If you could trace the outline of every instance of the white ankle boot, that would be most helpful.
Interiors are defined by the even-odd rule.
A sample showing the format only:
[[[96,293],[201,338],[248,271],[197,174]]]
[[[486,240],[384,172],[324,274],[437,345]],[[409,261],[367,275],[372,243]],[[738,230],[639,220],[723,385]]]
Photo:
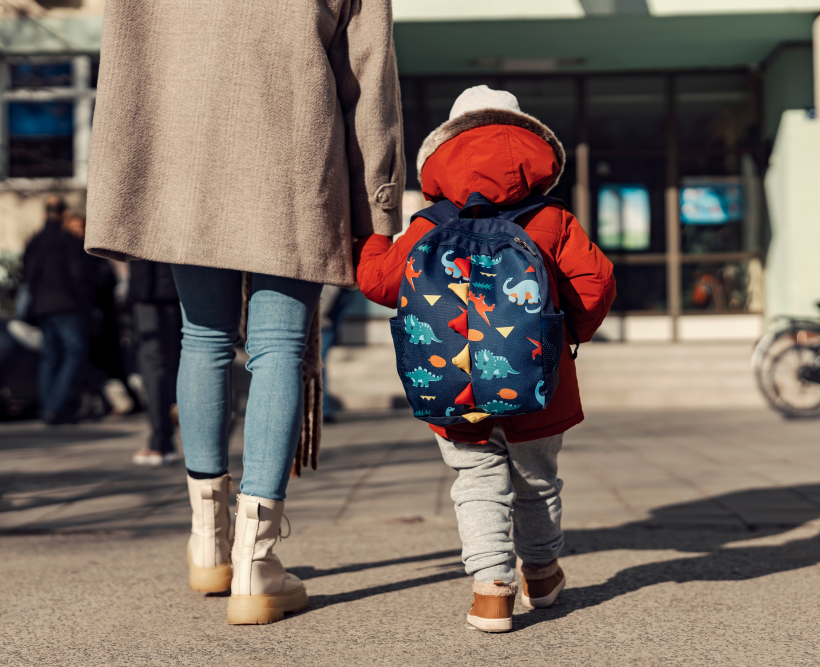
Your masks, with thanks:
[[[204,592],[220,592],[229,590],[231,583],[230,547],[233,533],[228,501],[231,488],[231,477],[227,474],[217,478],[200,480],[188,477],[188,491],[193,512],[192,521],[192,533],[188,543],[189,585],[194,590]]]
[[[286,612],[302,611],[308,607],[308,597],[303,583],[295,576],[286,572],[278,557],[272,551],[280,535],[280,527],[285,502],[240,494],[237,498],[236,533],[232,551],[232,559],[234,568],[227,618],[229,624],[266,624],[281,620]]]

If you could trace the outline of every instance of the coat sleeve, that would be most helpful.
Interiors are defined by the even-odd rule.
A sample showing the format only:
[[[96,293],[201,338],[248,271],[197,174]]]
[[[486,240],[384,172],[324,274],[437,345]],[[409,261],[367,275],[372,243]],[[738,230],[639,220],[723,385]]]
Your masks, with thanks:
[[[563,231],[557,250],[556,261],[558,272],[558,287],[561,298],[561,307],[570,314],[581,342],[590,341],[608,313],[616,294],[616,289],[612,265],[597,246],[591,242],[577,220],[569,212],[564,212]]]
[[[350,0],[347,17],[342,17],[344,29],[336,34],[328,50],[331,67],[334,73],[346,131],[347,158],[350,177],[352,232],[354,237],[362,237],[373,233],[390,236],[401,231],[401,201],[404,188],[405,168],[399,82],[392,33],[392,10],[390,0]]]
[[[399,292],[408,256],[414,244],[435,225],[422,218],[417,218],[403,235],[394,243],[386,236],[375,234],[359,240],[354,246],[354,262],[357,266],[357,281],[360,289],[369,300],[391,308],[397,307]]]

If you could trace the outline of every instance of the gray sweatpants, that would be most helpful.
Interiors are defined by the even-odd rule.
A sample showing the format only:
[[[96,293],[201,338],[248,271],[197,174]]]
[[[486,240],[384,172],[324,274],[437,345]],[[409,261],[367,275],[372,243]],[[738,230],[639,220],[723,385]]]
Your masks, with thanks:
[[[560,492],[564,482],[557,477],[557,456],[562,446],[562,435],[521,443],[508,443],[501,428],[496,426],[487,445],[463,443],[436,436],[445,462],[459,473],[451,491],[451,497],[454,502],[463,549],[462,556],[467,574],[473,574],[477,582],[503,581],[509,584],[516,577],[510,563],[513,548],[525,565],[543,566],[555,559],[563,546]],[[510,537],[511,522],[514,528],[512,541]]]

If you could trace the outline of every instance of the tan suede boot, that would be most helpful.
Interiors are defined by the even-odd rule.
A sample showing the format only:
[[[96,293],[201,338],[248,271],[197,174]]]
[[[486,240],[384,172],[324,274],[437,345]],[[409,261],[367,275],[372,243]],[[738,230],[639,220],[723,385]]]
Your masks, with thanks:
[[[512,615],[517,589],[516,581],[505,585],[500,579],[492,583],[473,582],[474,600],[467,615],[467,622],[481,631],[490,632],[505,632],[512,629]]]
[[[295,576],[286,572],[281,562],[273,552],[273,548],[281,534],[280,527],[285,502],[239,494],[237,498],[236,535],[232,551],[234,570],[228,607],[227,619],[229,624],[266,624],[281,620],[285,613],[301,611],[308,607],[308,597],[303,583]]]
[[[230,546],[233,533],[229,507],[229,494],[231,490],[231,477],[227,474],[217,478],[200,480],[188,477],[188,491],[193,512],[192,521],[192,533],[188,543],[189,585],[194,590],[204,592],[221,592],[229,589],[231,581]]]
[[[557,559],[545,566],[524,566],[519,559],[518,566],[522,579],[522,604],[529,608],[541,608],[551,606],[554,602],[566,583],[566,576],[558,564]]]

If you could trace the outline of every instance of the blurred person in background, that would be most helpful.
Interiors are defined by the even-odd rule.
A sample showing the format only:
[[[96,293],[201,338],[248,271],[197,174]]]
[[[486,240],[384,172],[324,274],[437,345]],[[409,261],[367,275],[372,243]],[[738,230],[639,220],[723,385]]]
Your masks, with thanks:
[[[115,294],[119,280],[110,260],[86,254],[87,271],[93,286],[89,326],[89,364],[83,378],[84,398],[79,417],[99,418],[110,412],[118,415],[140,409],[140,401],[128,384],[122,349],[118,307]],[[85,237],[86,222],[84,216],[78,213],[70,213],[63,228],[82,242]]]
[[[46,199],[46,223],[44,229],[31,240],[25,251],[23,262],[23,281],[27,284],[31,300],[28,310],[31,318],[42,329],[43,340],[38,382],[39,386],[41,418],[48,424],[68,423],[76,420],[76,411],[71,404],[71,398],[88,358],[89,317],[93,300],[93,282],[81,241],[63,229],[67,219],[67,208],[64,200],[56,195]]]
[[[142,260],[129,262],[130,271],[128,301],[131,305],[138,337],[138,359],[151,422],[152,433],[148,444],[135,453],[132,460],[135,464],[154,466],[176,462],[180,458],[175,451],[173,438],[177,421],[176,400],[176,384],[181,352],[182,318],[177,292],[170,264]]]
[[[355,296],[355,291],[327,284],[322,291],[320,304],[321,330],[321,338],[322,346],[321,353],[322,365],[323,405],[322,409],[324,423],[331,423],[335,421],[335,399],[330,393],[326,377],[326,359],[331,348],[335,345],[338,338],[340,328],[352,303]]]
[[[289,478],[305,463],[317,464],[321,414],[321,347],[317,305],[323,283],[353,287],[352,238],[377,233],[392,235],[401,229],[400,205],[405,178],[401,113],[390,0],[243,4],[241,11],[227,11],[223,2],[167,3],[159,13],[143,3],[107,0],[89,168],[87,251],[115,259],[142,259],[171,263],[182,307],[183,335],[177,394],[192,514],[192,533],[188,543],[189,586],[204,593],[231,590],[226,617],[229,624],[266,624],[308,607],[308,596],[301,580],[287,572],[275,553]],[[231,373],[243,310],[243,271],[247,277],[247,366],[252,375],[245,417],[243,478],[237,500],[235,539],[230,510],[229,440],[231,417]],[[202,82],[239,82],[234,88]]]

